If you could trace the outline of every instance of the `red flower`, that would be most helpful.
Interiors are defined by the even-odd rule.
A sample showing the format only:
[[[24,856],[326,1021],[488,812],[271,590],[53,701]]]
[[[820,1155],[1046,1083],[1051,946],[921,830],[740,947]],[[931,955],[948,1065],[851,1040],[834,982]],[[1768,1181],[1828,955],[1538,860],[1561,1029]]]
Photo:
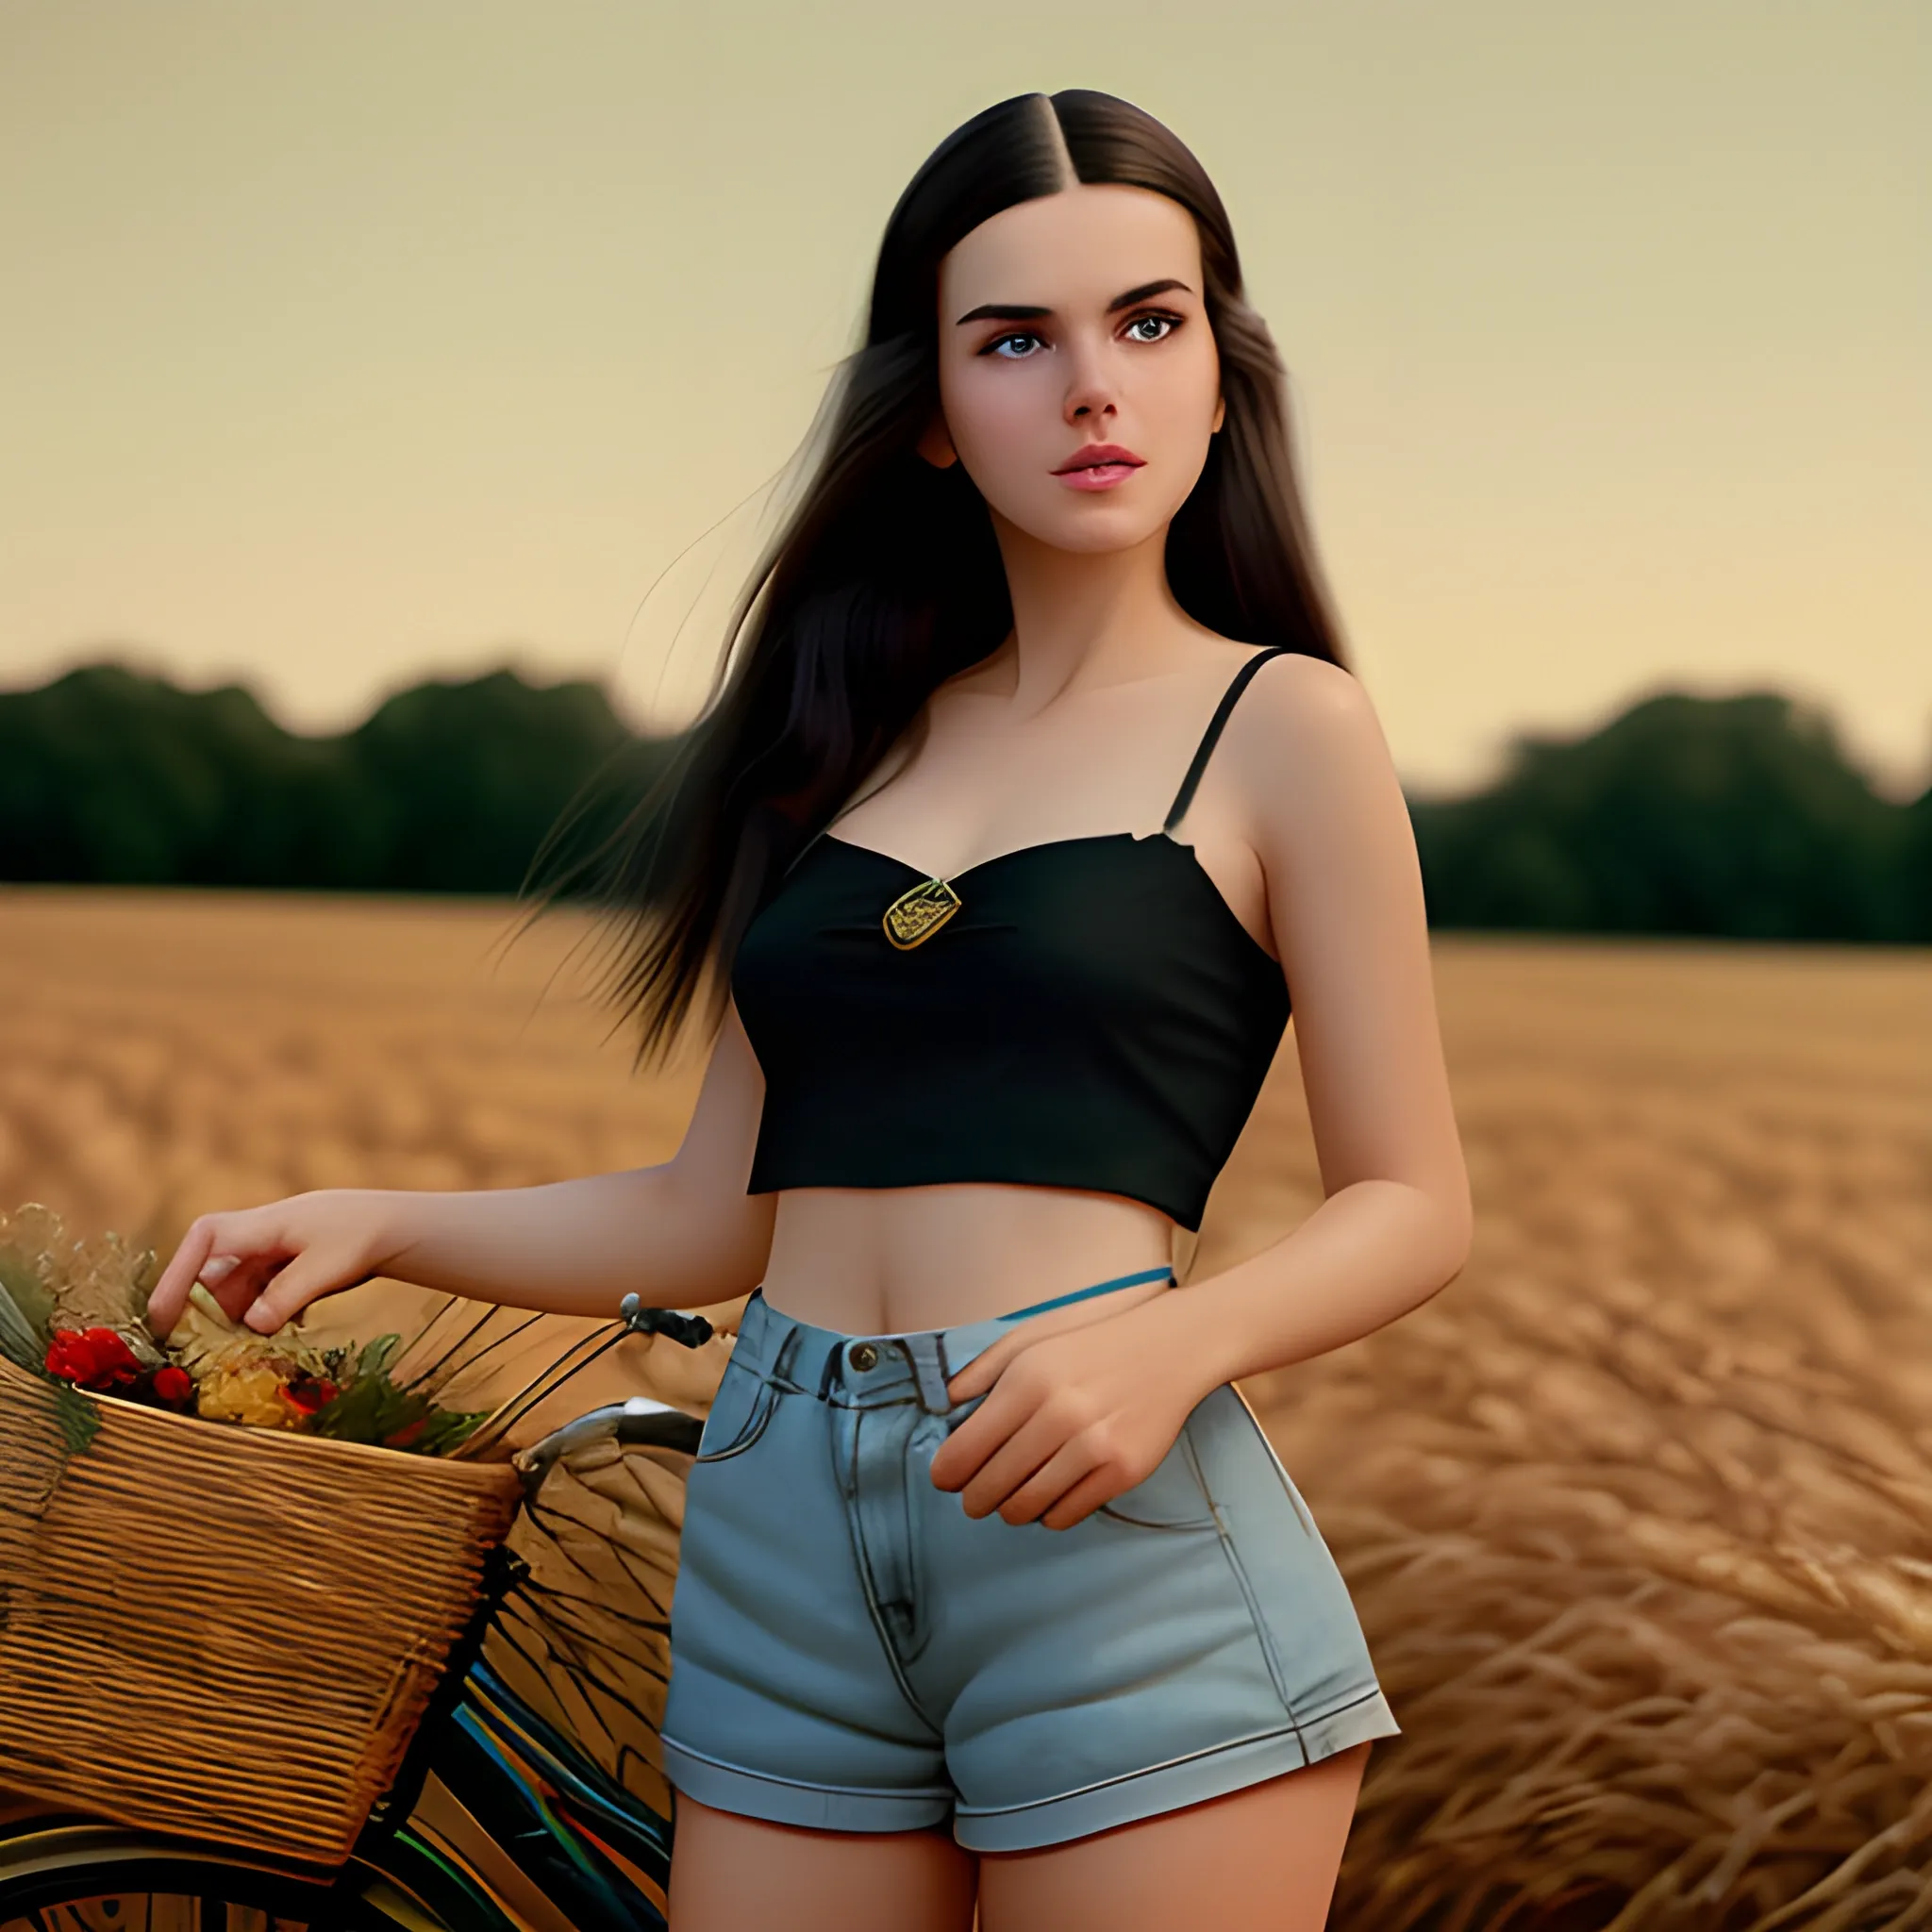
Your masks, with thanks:
[[[422,1435],[429,1418],[424,1416],[403,1425],[382,1439],[384,1445],[399,1449],[410,1446]]]
[[[153,1391],[158,1399],[172,1406],[179,1406],[188,1402],[193,1395],[194,1386],[192,1378],[186,1371],[176,1365],[169,1364],[157,1371],[152,1383]]]
[[[91,1391],[107,1391],[135,1381],[141,1370],[129,1345],[112,1328],[97,1326],[82,1331],[64,1329],[55,1330],[45,1357],[48,1373]]]
[[[328,1379],[307,1374],[297,1374],[282,1387],[282,1397],[302,1415],[312,1416],[329,1402],[333,1401],[339,1392],[337,1385]]]

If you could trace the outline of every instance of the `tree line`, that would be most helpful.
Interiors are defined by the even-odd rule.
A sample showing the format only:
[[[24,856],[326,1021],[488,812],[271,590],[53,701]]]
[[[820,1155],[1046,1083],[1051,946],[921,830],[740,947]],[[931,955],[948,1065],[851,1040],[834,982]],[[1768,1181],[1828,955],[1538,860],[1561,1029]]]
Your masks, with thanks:
[[[1932,941],[1932,788],[1904,805],[1881,797],[1844,753],[1828,720],[1773,691],[1717,698],[1667,692],[1638,703],[1598,731],[1574,739],[1521,738],[1499,782],[1470,797],[1409,802],[1433,925],[1481,929],[1696,935],[1770,941]]]
[[[591,682],[534,687],[507,670],[466,681],[428,681],[391,696],[353,731],[321,738],[288,733],[240,686],[193,693],[109,663],[0,698],[0,878],[12,881],[505,894],[529,884],[540,852],[550,865],[589,852],[665,766],[673,741],[631,735]],[[1683,935],[1789,941],[1932,941],[1932,790],[1904,805],[1881,797],[1844,753],[1827,720],[1773,691],[1728,697],[1651,696],[1586,736],[1519,739],[1498,781],[1468,796],[1410,800],[1432,924],[1440,928]]]
[[[389,697],[358,727],[336,737],[289,733],[242,687],[194,692],[105,663],[76,670],[36,691],[0,695],[0,877],[14,881],[488,894],[518,891],[549,831],[575,808],[581,840],[603,833],[662,765],[668,743],[631,736],[596,685],[582,681],[535,688],[507,670],[464,682],[425,682]]]

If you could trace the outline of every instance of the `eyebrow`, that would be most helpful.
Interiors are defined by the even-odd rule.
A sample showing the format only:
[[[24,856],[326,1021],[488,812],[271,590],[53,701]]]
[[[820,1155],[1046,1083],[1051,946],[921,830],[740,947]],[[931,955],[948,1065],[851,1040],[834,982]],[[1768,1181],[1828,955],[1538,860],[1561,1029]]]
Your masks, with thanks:
[[[988,304],[974,308],[958,319],[956,326],[981,320],[1013,321],[1038,319],[1052,315],[1051,308],[1033,305]],[[1108,304],[1106,312],[1109,314],[1169,291],[1193,291],[1183,280],[1169,277],[1153,281],[1123,292]]]

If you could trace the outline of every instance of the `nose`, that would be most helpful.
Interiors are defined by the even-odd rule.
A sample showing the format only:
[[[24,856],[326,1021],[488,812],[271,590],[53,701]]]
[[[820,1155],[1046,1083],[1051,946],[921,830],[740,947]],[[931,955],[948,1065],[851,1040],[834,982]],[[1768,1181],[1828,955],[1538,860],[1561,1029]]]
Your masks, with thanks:
[[[1086,349],[1077,351],[1063,406],[1068,425],[1097,432],[1118,413],[1117,387],[1103,357]]]

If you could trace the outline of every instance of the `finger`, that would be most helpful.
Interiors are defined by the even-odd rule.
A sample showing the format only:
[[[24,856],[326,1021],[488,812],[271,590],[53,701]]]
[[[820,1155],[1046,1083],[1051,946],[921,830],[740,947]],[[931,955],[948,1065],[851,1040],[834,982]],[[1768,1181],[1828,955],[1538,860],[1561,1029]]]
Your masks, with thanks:
[[[257,1299],[293,1258],[293,1255],[279,1251],[235,1257],[231,1268],[215,1283],[210,1285],[206,1270],[201,1279],[230,1322],[241,1324]]]
[[[291,1254],[279,1217],[269,1208],[202,1216],[192,1225],[150,1298],[147,1310],[150,1326],[162,1339],[173,1330],[197,1281],[209,1291],[231,1321],[237,1321],[260,1286]]]
[[[1066,1434],[1049,1418],[1036,1415],[997,1447],[959,1493],[967,1516],[977,1520],[1001,1508],[1024,1484],[1040,1473],[1067,1443]]]
[[[936,1487],[952,1491],[962,1488],[994,1451],[1021,1425],[1032,1409],[1014,1390],[995,1390],[973,1415],[958,1425],[933,1456],[929,1474]]]
[[[1017,1525],[1041,1519],[1070,1492],[1095,1474],[1098,1458],[1092,1449],[1078,1440],[1066,1442],[1029,1478],[1016,1487],[998,1507],[998,1513],[1007,1523]]]
[[[949,1392],[971,1376],[975,1394],[957,1396],[955,1404],[980,1399],[979,1409],[956,1428],[934,1459],[934,1479],[941,1488],[959,1489],[997,1445],[1020,1426],[1022,1420],[1037,1410],[1048,1384],[1032,1371],[1042,1367],[1045,1357],[1030,1362],[1019,1375],[1012,1373],[1014,1364],[1040,1344],[1030,1339],[1004,1341],[960,1372],[960,1377],[949,1385]]]
[[[256,1333],[272,1334],[286,1322],[294,1319],[310,1303],[362,1277],[343,1266],[340,1256],[311,1249],[288,1263],[249,1307],[243,1321]]]
[[[947,1386],[949,1397],[956,1405],[972,1399],[991,1388],[1007,1365],[1036,1338],[1014,1336],[1000,1339],[950,1379]]]
[[[1074,1526],[1121,1492],[1115,1472],[1101,1464],[1093,1469],[1042,1513],[1039,1520],[1048,1529],[1062,1530]]]
[[[199,1217],[190,1227],[150,1295],[147,1307],[147,1322],[158,1338],[165,1340],[185,1305],[192,1286],[206,1264],[216,1243],[216,1217]]]

